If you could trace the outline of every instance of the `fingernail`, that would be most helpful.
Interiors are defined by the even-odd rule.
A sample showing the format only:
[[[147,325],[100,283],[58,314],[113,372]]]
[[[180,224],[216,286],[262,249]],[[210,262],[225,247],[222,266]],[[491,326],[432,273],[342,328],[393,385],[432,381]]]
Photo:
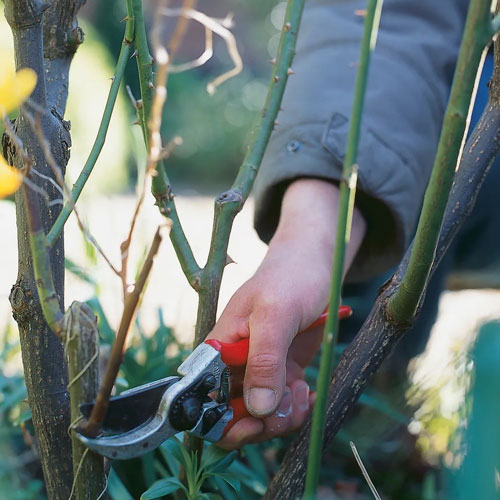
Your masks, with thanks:
[[[287,388],[285,392],[278,408],[276,412],[276,416],[283,418],[284,418],[290,415],[292,408],[292,402],[291,391]]]
[[[264,415],[269,413],[273,411],[275,407],[276,403],[276,393],[273,389],[253,387],[249,389],[247,396],[247,404],[249,411],[254,414],[259,415]]]
[[[304,411],[308,411],[309,409],[309,388],[308,386],[305,382],[303,386],[302,384],[299,388],[297,388],[294,396],[297,404],[298,404],[299,410]]]

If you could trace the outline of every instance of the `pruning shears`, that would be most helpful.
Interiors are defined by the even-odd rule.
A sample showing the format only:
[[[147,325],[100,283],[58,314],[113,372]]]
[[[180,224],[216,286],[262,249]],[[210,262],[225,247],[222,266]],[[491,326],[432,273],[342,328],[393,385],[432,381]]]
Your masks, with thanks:
[[[226,343],[211,339],[200,344],[178,368],[178,376],[171,376],[124,391],[121,395],[110,398],[106,415],[102,427],[102,433],[98,437],[90,438],[77,431],[78,438],[89,448],[99,454],[112,459],[128,459],[140,456],[156,448],[165,440],[182,431],[188,432],[193,436],[214,442],[218,442],[234,423],[249,415],[244,404],[243,397],[231,398],[230,387],[230,377],[231,369],[245,368],[249,350],[249,339],[245,338],[235,343]],[[81,404],[80,411],[85,418],[89,418],[94,402]],[[350,317],[352,313],[350,306],[339,306],[339,319]],[[325,323],[327,315],[326,311],[312,324],[303,333]]]

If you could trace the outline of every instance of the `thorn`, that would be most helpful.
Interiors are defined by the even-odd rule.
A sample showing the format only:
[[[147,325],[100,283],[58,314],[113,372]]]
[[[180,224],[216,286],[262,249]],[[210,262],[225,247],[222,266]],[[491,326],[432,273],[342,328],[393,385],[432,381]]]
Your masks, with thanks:
[[[115,76],[111,76],[113,77],[110,77],[110,80],[113,82],[115,80]]]
[[[276,58],[273,58],[269,60],[269,63],[273,65],[276,63]]]
[[[135,50],[134,51],[132,55],[131,55],[129,59],[131,59],[135,57],[137,57],[138,53],[137,49]]]
[[[129,20],[129,16],[124,17],[120,22],[122,23],[125,22]]]
[[[284,25],[283,30],[286,32],[290,31],[291,26],[292,25],[288,22]]]
[[[276,119],[274,122],[274,127],[273,128],[277,127],[278,125],[279,127],[279,123]]]
[[[367,10],[365,9],[356,9],[354,12],[354,13],[356,16],[360,16],[362,17],[366,16],[367,12]]]
[[[229,255],[228,253],[226,256],[226,260],[225,265],[227,265],[231,264],[236,263]]]
[[[136,102],[137,109],[142,109],[143,103],[142,99],[138,99]]]
[[[150,90],[154,89],[154,85],[153,82],[149,82],[148,85],[149,89],[152,89]]]
[[[139,125],[142,123],[138,120],[134,122],[133,121],[132,125]]]
[[[290,68],[288,68],[287,71],[287,75],[289,76],[295,74],[295,72]]]
[[[279,76],[275,75],[273,79],[276,84],[279,80]]]

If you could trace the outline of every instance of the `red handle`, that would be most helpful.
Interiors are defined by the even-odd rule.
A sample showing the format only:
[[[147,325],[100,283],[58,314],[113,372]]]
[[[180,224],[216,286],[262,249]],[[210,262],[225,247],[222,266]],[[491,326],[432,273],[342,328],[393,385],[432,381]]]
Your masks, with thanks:
[[[249,349],[249,339],[246,338],[234,343],[229,343],[221,342],[215,339],[206,340],[205,342],[220,352],[222,361],[229,367],[242,367],[246,365]],[[230,404],[233,410],[233,419],[226,425],[225,434],[238,421],[250,415],[249,414],[245,405],[243,397],[232,398]],[[328,312],[326,310],[321,316],[308,327],[298,334],[304,333],[316,327],[324,325],[326,321]],[[352,310],[349,306],[341,305],[339,308],[339,319],[349,318],[352,314]]]
[[[227,433],[229,430],[235,423],[244,418],[250,416],[244,402],[244,397],[232,398],[230,404],[233,410],[233,417],[231,421],[227,424],[224,430],[224,433]]]
[[[227,343],[212,339],[206,340],[205,342],[220,352],[222,361],[228,366],[233,367],[242,367],[246,365],[249,349],[249,338],[246,338],[234,343]],[[328,312],[324,312],[321,316],[308,327],[298,334],[304,333],[314,328],[325,324]],[[339,308],[339,319],[347,318],[352,315],[352,310],[349,306],[341,305]]]

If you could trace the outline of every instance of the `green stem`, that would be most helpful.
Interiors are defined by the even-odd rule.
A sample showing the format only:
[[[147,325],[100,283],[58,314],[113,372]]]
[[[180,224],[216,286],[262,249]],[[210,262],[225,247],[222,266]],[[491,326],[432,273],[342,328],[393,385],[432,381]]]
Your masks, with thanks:
[[[50,260],[49,248],[47,244],[45,235],[40,218],[40,209],[37,194],[24,184],[23,188],[28,222],[30,247],[32,256],[34,277],[38,294],[43,314],[48,325],[57,336],[61,339],[64,319],[54,282]]]
[[[264,108],[258,121],[251,135],[253,139],[249,145],[247,153],[241,165],[237,176],[231,188],[217,197],[215,201],[213,230],[208,258],[200,280],[200,297],[195,335],[195,344],[200,343],[214,326],[215,322],[219,292],[224,268],[227,262],[227,251],[233,220],[244,204],[252,188],[279,111],[288,76],[291,74],[290,68],[295,54],[295,46],[304,4],[304,0],[289,0],[287,7],[276,59],[271,76]]]
[[[337,313],[340,303],[341,287],[344,269],[345,249],[349,241],[357,178],[357,168],[356,163],[365,94],[371,53],[375,47],[383,0],[370,0],[367,9],[361,46],[360,64],[356,79],[352,114],[349,131],[346,155],[344,161],[342,179],[340,185],[339,209],[338,216],[329,305],[329,314],[325,325],[317,388],[317,396],[313,413],[304,498],[308,500],[315,500],[318,485],[323,445],[323,439],[328,393],[333,363],[333,358],[338,336],[338,317]]]
[[[482,61],[486,46],[491,38],[491,0],[472,0],[469,8],[454,78],[437,152],[430,180],[427,188],[407,270],[399,288],[388,304],[388,313],[398,322],[408,322],[414,316],[425,288],[433,261],[446,205],[452,184],[459,155],[466,130],[470,104],[473,93],[477,73]]]
[[[96,138],[88,158],[78,178],[73,187],[71,194],[72,199],[66,202],[61,212],[47,235],[47,244],[51,247],[61,234],[64,226],[88,179],[96,163],[106,139],[107,132],[118,93],[126,65],[130,57],[130,52],[134,31],[134,21],[133,17],[129,17],[126,24],[125,32],[116,68],[115,75],[108,96],[101,121]]]
[[[136,50],[136,57],[140,88],[142,104],[138,109],[138,113],[146,147],[147,149],[149,144],[148,123],[152,108],[153,96],[153,59],[149,51],[148,43],[143,13],[142,0],[127,0],[127,7],[129,17],[133,16],[135,22],[134,43]]]
[[[161,161],[157,167],[156,174],[152,179],[152,192],[161,213],[172,221],[172,225],[169,235],[184,274],[193,288],[198,289],[200,270],[191,248],[181,225],[174,200],[170,182],[166,171],[165,162]],[[137,53],[137,63],[141,93],[142,105],[138,110],[139,117],[146,147],[149,151],[149,134],[148,125],[151,115],[153,100],[153,60],[150,54],[143,16],[142,0],[127,0],[129,15],[135,16],[135,27],[134,42]]]

